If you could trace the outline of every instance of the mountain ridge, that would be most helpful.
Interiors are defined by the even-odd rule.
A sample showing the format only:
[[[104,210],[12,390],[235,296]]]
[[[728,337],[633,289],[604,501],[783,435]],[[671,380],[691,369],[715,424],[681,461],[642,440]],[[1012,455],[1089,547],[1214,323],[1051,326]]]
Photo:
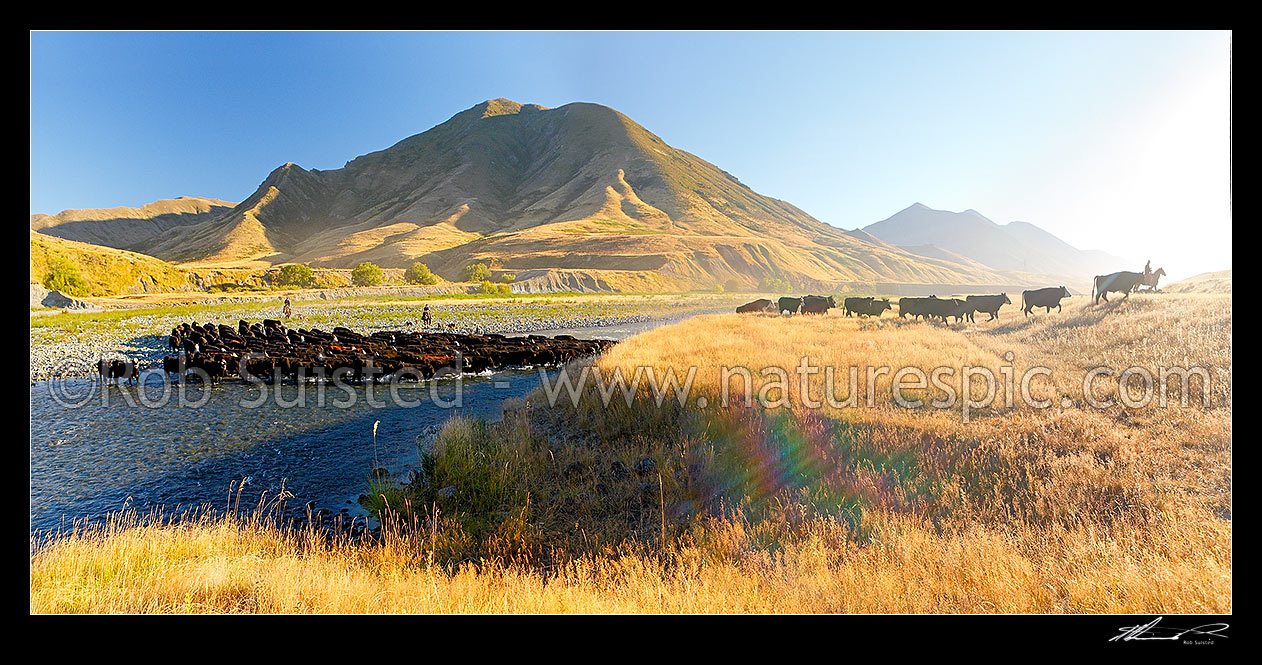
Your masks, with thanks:
[[[396,269],[420,260],[450,279],[470,262],[496,260],[510,270],[611,270],[652,272],[678,288],[703,288],[736,282],[749,288],[772,278],[800,285],[865,282],[977,284],[1033,284],[1039,280],[1027,271],[999,268],[949,248],[932,256],[909,251],[865,228],[848,231],[826,224],[785,201],[756,193],[728,172],[688,152],[674,148],[620,112],[598,104],[578,102],[552,108],[500,99],[482,101],[425,131],[350,160],[340,170],[308,170],[290,161],[270,172],[255,191],[240,203],[157,228],[134,225],[124,248],[180,264],[259,268],[290,262],[344,269],[365,260]],[[978,224],[994,224],[971,210]]]

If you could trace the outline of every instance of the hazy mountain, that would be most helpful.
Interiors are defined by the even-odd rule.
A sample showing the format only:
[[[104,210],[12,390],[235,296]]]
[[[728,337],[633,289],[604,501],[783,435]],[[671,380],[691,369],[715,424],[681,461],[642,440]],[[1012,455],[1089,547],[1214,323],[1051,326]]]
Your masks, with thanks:
[[[1017,221],[1000,225],[971,209],[959,213],[933,209],[917,203],[884,220],[867,226],[863,230],[888,243],[922,256],[935,257],[954,255],[967,258],[993,270],[1059,276],[1075,281],[1088,280],[1094,275],[1126,269],[1138,269],[1134,261],[1121,258],[1096,250],[1079,250],[1034,224]]]

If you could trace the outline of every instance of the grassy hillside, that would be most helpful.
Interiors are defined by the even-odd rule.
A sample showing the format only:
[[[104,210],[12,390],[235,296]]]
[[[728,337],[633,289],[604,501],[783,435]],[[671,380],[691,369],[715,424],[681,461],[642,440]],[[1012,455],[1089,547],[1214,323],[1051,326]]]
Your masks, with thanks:
[[[62,284],[66,294],[77,297],[115,295],[125,293],[187,291],[191,285],[184,270],[153,257],[137,253],[45,236],[32,230],[30,252],[31,281],[49,286],[48,279],[54,273],[67,273],[71,278]]]
[[[1097,307],[1073,297],[1063,313],[1026,318],[1008,308],[996,323],[953,327],[892,319],[848,319],[835,311],[823,316],[723,315],[699,317],[626,340],[591,366],[604,376],[651,367],[657,376],[699,368],[682,406],[668,392],[659,405],[644,382],[627,397],[612,385],[608,401],[592,383],[553,404],[541,390],[526,403],[509,403],[498,423],[455,417],[443,425],[425,459],[426,485],[409,488],[374,486],[375,507],[386,524],[380,543],[334,542],[242,517],[205,519],[174,525],[126,516],[103,528],[66,536],[36,550],[31,559],[32,612],[690,612],[1224,613],[1232,610],[1231,431],[1231,309],[1228,297],[1157,294]],[[866,388],[867,367],[952,368],[947,384],[962,394],[961,368],[1047,367],[1053,376],[1033,382],[1033,398],[1051,398],[1050,409],[1008,400],[1002,381],[990,406],[908,409],[894,401],[889,372]],[[1203,366],[1210,384],[1175,390],[1167,407],[1087,406],[1081,388],[1083,372],[1101,363],[1116,369]],[[824,372],[809,374],[804,388],[796,371],[802,358],[835,371],[837,401],[855,394],[857,406],[829,406]],[[740,377],[729,384],[736,401],[724,404],[720,367],[747,367],[751,393],[765,400],[745,406]],[[1120,398],[1115,382],[1099,381],[1095,397]],[[906,398],[937,399],[938,390],[910,389]],[[859,387],[849,385],[849,366],[858,367]],[[778,388],[770,369],[779,367],[787,377]]]
[[[1177,282],[1161,287],[1164,292],[1171,293],[1195,293],[1218,294],[1232,294],[1232,270],[1226,270],[1199,274]]]

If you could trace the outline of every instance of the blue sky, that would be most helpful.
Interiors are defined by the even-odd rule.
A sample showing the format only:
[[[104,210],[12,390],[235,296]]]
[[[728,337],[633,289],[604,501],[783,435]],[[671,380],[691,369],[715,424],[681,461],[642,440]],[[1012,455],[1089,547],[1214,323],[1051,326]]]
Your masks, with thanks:
[[[132,205],[188,194],[242,201],[273,168],[290,161],[307,168],[328,169],[422,131],[485,99],[501,97],[553,107],[580,100],[614,107],[670,143],[716,164],[761,193],[789,201],[827,223],[850,229],[879,221],[915,202],[947,210],[976,209],[996,222],[1032,221],[1081,248],[1098,248],[1166,266],[1172,277],[1230,267],[1230,32],[381,32],[36,32],[31,34],[31,213]]]

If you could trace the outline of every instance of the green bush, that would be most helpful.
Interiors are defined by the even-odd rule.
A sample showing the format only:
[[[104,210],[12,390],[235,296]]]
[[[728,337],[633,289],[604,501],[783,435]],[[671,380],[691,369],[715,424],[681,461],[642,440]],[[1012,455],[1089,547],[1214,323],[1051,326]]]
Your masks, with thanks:
[[[356,267],[352,272],[352,284],[356,286],[372,286],[381,284],[384,279],[384,274],[381,268],[369,262],[363,262]]]
[[[462,281],[469,282],[477,282],[488,281],[490,278],[490,268],[484,263],[475,263],[469,265],[464,268],[461,275]]]
[[[482,280],[479,285],[478,293],[484,295],[506,295],[511,294],[511,287],[507,284],[497,284],[487,280]]]
[[[407,283],[411,284],[432,285],[437,283],[438,279],[425,263],[416,262],[404,272],[404,279]]]
[[[314,272],[310,267],[300,264],[287,264],[281,267],[276,283],[282,286],[290,286],[302,288],[310,288],[314,283]]]
[[[49,270],[43,281],[44,286],[49,289],[58,291],[68,296],[81,297],[90,295],[90,289],[86,281],[79,272],[77,267],[70,261],[63,257],[54,257],[49,260],[48,266]]]
[[[502,273],[499,278],[500,281],[507,284],[512,282],[516,280],[516,275],[512,273]]]

